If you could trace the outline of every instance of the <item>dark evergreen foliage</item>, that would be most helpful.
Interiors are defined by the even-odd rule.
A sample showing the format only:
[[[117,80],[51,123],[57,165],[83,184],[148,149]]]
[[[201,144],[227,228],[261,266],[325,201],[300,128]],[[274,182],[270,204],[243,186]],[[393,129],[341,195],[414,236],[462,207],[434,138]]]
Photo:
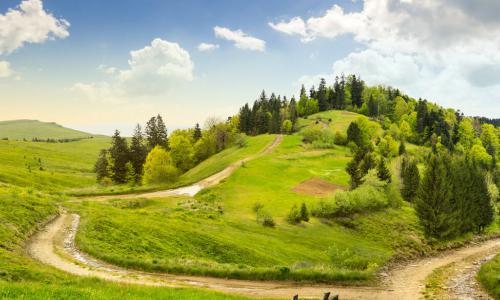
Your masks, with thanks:
[[[116,130],[112,138],[112,142],[109,151],[111,162],[112,162],[111,167],[111,177],[115,183],[123,183],[127,182],[127,169],[126,165],[129,160],[129,150],[126,139],[120,136],[120,131]]]

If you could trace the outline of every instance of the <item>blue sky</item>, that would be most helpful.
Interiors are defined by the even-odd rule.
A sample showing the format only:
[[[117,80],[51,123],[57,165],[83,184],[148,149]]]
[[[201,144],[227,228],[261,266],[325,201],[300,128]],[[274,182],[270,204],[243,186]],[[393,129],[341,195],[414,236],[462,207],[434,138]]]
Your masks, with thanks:
[[[353,72],[361,75],[368,83],[393,85],[416,97],[425,97],[447,106],[459,108],[467,114],[500,117],[500,73],[499,40],[500,24],[490,12],[498,6],[494,1],[482,0],[473,7],[464,0],[413,1],[409,0],[321,1],[316,0],[204,1],[111,1],[5,0],[0,3],[0,27],[7,28],[0,36],[0,119],[30,118],[58,122],[69,126],[100,133],[109,133],[116,127],[128,133],[136,122],[144,123],[151,114],[162,113],[171,128],[189,126],[211,116],[224,117],[235,113],[244,102],[251,101],[264,89],[289,96],[296,92],[301,83],[310,85],[323,76],[330,82],[335,74]],[[211,51],[199,51],[200,43],[210,44]]]

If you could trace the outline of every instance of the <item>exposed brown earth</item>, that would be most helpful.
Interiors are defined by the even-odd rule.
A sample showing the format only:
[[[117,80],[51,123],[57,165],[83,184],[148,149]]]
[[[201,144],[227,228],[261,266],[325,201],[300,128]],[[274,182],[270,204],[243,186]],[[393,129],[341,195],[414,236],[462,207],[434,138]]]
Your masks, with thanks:
[[[345,190],[346,188],[345,186],[334,184],[325,180],[318,178],[312,178],[302,182],[294,187],[292,191],[299,194],[318,196],[326,196],[332,194],[336,190]]]

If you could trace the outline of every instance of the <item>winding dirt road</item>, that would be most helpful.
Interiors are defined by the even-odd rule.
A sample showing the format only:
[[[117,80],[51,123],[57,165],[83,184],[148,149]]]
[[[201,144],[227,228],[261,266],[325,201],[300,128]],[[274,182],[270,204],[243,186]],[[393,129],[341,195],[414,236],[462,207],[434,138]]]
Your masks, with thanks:
[[[387,274],[387,279],[378,287],[352,287],[329,285],[307,285],[289,282],[272,282],[237,280],[232,280],[217,278],[149,273],[117,267],[92,258],[76,249],[74,240],[79,224],[79,215],[62,213],[33,237],[28,246],[28,251],[32,257],[44,263],[78,276],[91,276],[110,281],[153,286],[182,287],[200,287],[227,293],[231,293],[261,298],[267,297],[276,298],[291,298],[293,294],[298,294],[303,298],[318,298],[325,292],[330,291],[334,294],[339,294],[342,299],[420,299],[424,280],[433,270],[455,262],[464,262],[471,256],[486,256],[500,251],[500,239],[490,240],[482,244],[447,252],[439,256],[416,261],[393,270]]]
[[[283,135],[277,135],[274,141],[267,146],[261,151],[255,154],[234,162],[221,171],[206,178],[194,184],[187,186],[174,189],[152,192],[131,194],[115,195],[109,195],[94,197],[90,197],[94,200],[123,199],[140,198],[159,198],[178,195],[184,195],[193,196],[202,189],[216,185],[231,175],[237,168],[250,161],[258,157],[268,154],[273,150],[283,141]]]
[[[150,273],[118,267],[95,259],[78,250],[75,244],[75,236],[78,229],[80,217],[75,214],[69,214],[63,211],[42,230],[33,236],[28,243],[27,250],[32,257],[43,263],[78,276],[91,276],[115,282],[153,286],[180,287],[194,287],[205,288],[226,293],[231,293],[260,298],[290,298],[297,293],[301,299],[308,298],[319,298],[325,292],[329,291],[333,294],[339,294],[342,299],[420,299],[424,280],[434,270],[452,263],[467,264],[467,259],[471,257],[483,257],[500,252],[500,239],[491,240],[478,245],[451,251],[445,252],[438,256],[417,261],[395,268],[386,274],[385,278],[378,287],[353,287],[330,285],[303,284],[288,282],[233,280],[220,278],[174,275],[170,274]],[[278,136],[275,141],[261,152],[252,156],[234,163],[222,171],[190,186],[172,190],[141,194],[99,197],[101,199],[147,197],[161,197],[184,194],[193,195],[202,188],[215,185],[228,176],[243,163],[263,154],[269,153],[281,142],[282,137]]]

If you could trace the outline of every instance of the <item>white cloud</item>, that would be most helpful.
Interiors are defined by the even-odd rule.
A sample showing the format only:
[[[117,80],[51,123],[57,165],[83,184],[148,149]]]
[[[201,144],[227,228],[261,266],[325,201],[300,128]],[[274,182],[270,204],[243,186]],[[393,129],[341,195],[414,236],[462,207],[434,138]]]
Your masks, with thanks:
[[[370,84],[386,84],[396,86],[417,97],[425,97],[451,107],[457,107],[468,113],[496,116],[500,115],[500,106],[493,101],[498,98],[500,88],[500,19],[494,17],[491,11],[494,7],[500,8],[497,0],[484,0],[474,5],[468,0],[424,0],[418,1],[396,0],[364,0],[362,11],[346,12],[336,4],[322,15],[305,19],[296,16],[288,21],[268,24],[275,30],[299,37],[304,43],[319,38],[333,39],[341,35],[351,34],[354,40],[363,45],[365,49],[350,54],[333,63],[332,74],[349,73],[359,74]],[[300,24],[305,24],[301,30]]]
[[[191,59],[189,53],[178,44],[157,38],[152,41],[151,44],[141,49],[130,52],[130,58],[128,61],[129,68],[122,70],[102,65],[97,68],[110,75],[110,80],[105,82],[93,83],[78,83],[74,84],[71,90],[84,95],[88,98],[95,101],[118,102],[135,97],[159,95],[167,92],[178,83],[194,80],[193,76],[194,64]]]
[[[217,44],[205,43],[203,42],[198,45],[197,49],[202,52],[208,51],[212,51],[219,48],[219,45]]]
[[[0,78],[8,78],[14,75],[14,73],[10,66],[10,63],[7,61],[0,61]]]
[[[105,74],[109,75],[113,75],[117,73],[118,71],[118,69],[114,67],[109,67],[103,64],[100,64],[97,69]]]
[[[261,52],[265,51],[266,43],[265,41],[251,36],[238,29],[239,30],[231,30],[227,28],[223,27],[215,26],[214,29],[214,33],[217,38],[221,38],[230,41],[234,42],[235,47],[246,50],[257,51],[261,51]]]
[[[17,8],[8,10],[5,14],[0,14],[0,54],[8,54],[21,47],[26,43],[40,43],[57,38],[63,39],[69,36],[68,29],[70,25],[68,21],[56,18],[50,13],[44,10],[42,0],[24,0]]]

